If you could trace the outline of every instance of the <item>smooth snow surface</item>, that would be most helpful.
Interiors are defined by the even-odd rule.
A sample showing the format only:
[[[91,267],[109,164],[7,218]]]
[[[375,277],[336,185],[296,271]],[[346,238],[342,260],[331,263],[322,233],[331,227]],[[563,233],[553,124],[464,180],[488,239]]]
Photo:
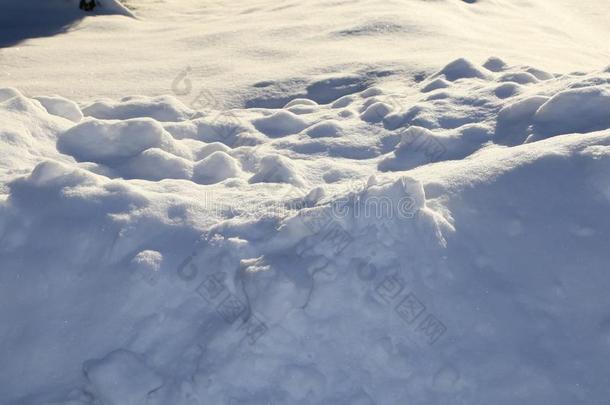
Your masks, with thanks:
[[[568,1],[433,1],[275,2],[127,1],[137,19],[116,2],[102,0],[104,7],[80,23],[45,32],[14,27],[2,38],[0,104],[0,405],[267,405],[606,404],[610,395],[610,268],[610,73],[604,0],[581,5]],[[48,12],[69,10],[79,20],[76,1],[48,1]],[[0,7],[20,17],[19,2],[0,0]]]
[[[452,60],[462,58],[481,64],[491,55],[499,56],[507,62],[527,64],[551,72],[591,71],[604,68],[610,59],[610,2],[606,0],[375,0],[338,1],[319,0],[297,1],[247,0],[219,1],[187,0],[125,0],[125,4],[138,19],[123,16],[124,11],[116,9],[116,0],[97,0],[102,4],[95,9],[96,17],[83,19],[76,6],[79,0],[0,0],[0,85],[17,87],[29,94],[59,95],[78,101],[107,97],[117,100],[127,95],[141,94],[155,96],[178,92],[188,106],[204,88],[208,93],[206,103],[234,107],[281,107],[296,97],[305,97],[320,103],[327,103],[353,91],[361,91],[377,81],[408,83],[435,71]],[[449,68],[448,80],[465,74],[481,75],[483,71],[472,71],[460,61]],[[188,71],[187,83],[175,80]],[[53,14],[49,9],[54,7],[62,10]]]

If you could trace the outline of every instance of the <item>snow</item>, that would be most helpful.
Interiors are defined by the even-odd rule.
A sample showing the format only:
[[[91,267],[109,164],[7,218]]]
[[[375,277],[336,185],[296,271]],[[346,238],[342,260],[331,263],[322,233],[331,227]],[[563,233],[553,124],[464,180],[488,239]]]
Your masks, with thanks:
[[[260,118],[253,121],[254,126],[261,132],[270,137],[280,137],[299,132],[308,126],[307,122],[298,116],[288,111],[279,111],[269,116]]]
[[[453,82],[459,79],[466,78],[476,78],[485,79],[486,75],[483,70],[479,68],[473,64],[469,61],[463,58],[459,58],[445,66],[437,75],[443,75],[448,80]]]
[[[238,177],[241,171],[238,161],[223,151],[216,151],[211,154],[197,163],[194,168],[194,181],[200,184],[211,184],[219,182],[232,177]]]
[[[101,401],[110,405],[136,405],[146,401],[147,395],[163,386],[163,380],[147,367],[135,354],[128,351],[119,350],[110,354],[103,359],[88,361],[84,366],[84,372],[92,386],[92,390]]]
[[[126,0],[125,4],[137,18],[106,14],[123,12],[106,9],[112,0],[102,0],[103,6],[95,9],[94,17],[84,18],[77,8],[77,0],[44,0],[45,8],[61,8],[62,13],[27,13],[17,7],[42,7],[12,0],[2,0],[3,12],[9,7],[15,12],[3,13],[0,26],[4,27],[2,45],[16,45],[0,50],[0,84],[20,89],[28,94],[43,95],[55,94],[80,102],[109,98],[116,102],[127,95],[175,95],[188,106],[204,89],[217,103],[227,107],[282,107],[295,98],[309,98],[321,104],[339,98],[336,92],[331,99],[316,97],[331,87],[336,90],[366,89],[372,80],[410,82],[424,72],[428,75],[455,59],[463,58],[476,65],[484,63],[490,56],[499,57],[508,64],[524,64],[555,73],[597,70],[607,67],[610,56],[608,16],[610,5],[606,0],[590,0],[585,3],[572,0],[521,0],[518,5],[505,0],[486,0],[470,3],[459,0],[408,0],[392,2],[373,0],[364,4],[328,3],[323,1],[291,3],[285,7],[269,0],[202,3],[198,0],[167,0],[156,2]],[[37,28],[23,28],[30,19]],[[45,22],[36,21],[36,16],[45,14]],[[38,70],[44,65],[44,75]]]
[[[183,121],[189,118],[193,115],[193,111],[171,96],[162,96],[150,99],[145,97],[128,97],[123,99],[119,102],[113,102],[112,100],[98,101],[83,108],[84,115],[106,120],[112,119],[123,120],[140,117],[151,117],[159,121]]]
[[[602,404],[609,398],[610,308],[607,240],[610,232],[610,81],[606,2],[480,0],[330,3],[210,2],[183,1],[145,2],[104,0],[87,18],[75,1],[50,0],[41,7],[50,17],[43,25],[31,3],[0,0],[0,26],[14,20],[0,39],[0,157],[0,405],[397,404]]]
[[[250,179],[250,183],[258,183],[262,182],[273,183],[288,183],[297,186],[303,186],[304,181],[299,174],[299,171],[292,161],[280,155],[267,155],[261,159],[258,170]]]
[[[589,132],[599,129],[605,129],[610,127],[610,87],[592,86],[563,91],[555,95],[537,110],[534,117],[534,122],[539,132],[546,136],[577,132]]]
[[[51,114],[65,118],[76,123],[80,122],[83,118],[83,114],[77,103],[59,96],[39,96],[33,98],[41,103],[46,110]]]
[[[313,125],[306,130],[307,135],[313,138],[326,137],[340,137],[343,131],[340,122],[336,120],[326,120]]]

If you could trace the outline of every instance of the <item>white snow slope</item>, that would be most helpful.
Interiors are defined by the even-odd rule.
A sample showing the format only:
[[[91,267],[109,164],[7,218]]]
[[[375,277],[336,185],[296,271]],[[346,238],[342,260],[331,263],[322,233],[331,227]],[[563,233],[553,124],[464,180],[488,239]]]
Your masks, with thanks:
[[[221,1],[199,0],[128,0],[124,3],[133,9],[139,19],[116,16],[98,16],[80,21],[70,15],[70,33],[47,37],[36,31],[59,32],[59,24],[44,13],[46,25],[37,20],[38,30],[23,29],[24,23],[36,18],[37,13],[5,13],[6,5],[39,4],[69,5],[75,10],[78,0],[56,0],[32,1],[0,0],[3,11],[0,15],[0,84],[19,88],[30,94],[58,94],[81,102],[102,97],[118,98],[135,94],[154,96],[172,93],[172,79],[189,67],[193,93],[205,89],[215,95],[216,102],[225,106],[281,107],[299,93],[326,103],[329,99],[319,94],[320,82],[328,78],[346,80],[345,86],[361,89],[380,79],[401,82],[432,72],[459,57],[481,62],[497,54],[512,63],[523,63],[553,72],[589,71],[604,68],[610,58],[610,23],[610,2],[603,0],[365,0],[339,1],[317,0],[300,1],[246,0]],[[97,0],[102,2],[96,13],[109,13],[111,0]],[[14,42],[15,35],[7,34],[7,29],[16,26],[24,42]],[[180,97],[188,105],[196,94]]]
[[[120,5],[111,1],[75,29],[78,11],[61,30],[6,30],[0,93],[0,405],[421,404],[511,404],[604,405],[610,397],[610,271],[610,72],[604,40],[603,0],[569,12],[570,1],[438,1],[280,2],[131,2],[139,19],[131,18]],[[77,6],[77,2],[54,0],[50,20]],[[205,58],[207,53],[233,52],[239,64]],[[22,15],[14,1],[2,0],[0,5],[17,17]],[[202,71],[216,62],[218,73],[201,80]],[[142,70],[114,72],[117,61]],[[100,97],[139,93],[145,95],[111,98]],[[189,32],[199,23],[204,34]],[[165,21],[157,18],[170,4]]]

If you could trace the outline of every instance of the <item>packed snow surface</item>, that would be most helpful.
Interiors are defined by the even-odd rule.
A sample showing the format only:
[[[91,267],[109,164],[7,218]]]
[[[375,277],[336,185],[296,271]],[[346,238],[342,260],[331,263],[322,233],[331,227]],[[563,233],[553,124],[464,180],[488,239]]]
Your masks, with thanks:
[[[605,1],[592,1],[571,12],[572,1],[450,1],[266,2],[127,1],[131,11],[110,0],[79,24],[78,2],[53,0],[44,7],[55,18],[54,10],[69,11],[71,22],[51,31],[14,26],[2,37],[0,103],[0,405],[251,405],[542,404],[606,404],[610,394],[610,271],[610,72],[603,17]],[[0,0],[0,6],[17,18],[28,5]]]

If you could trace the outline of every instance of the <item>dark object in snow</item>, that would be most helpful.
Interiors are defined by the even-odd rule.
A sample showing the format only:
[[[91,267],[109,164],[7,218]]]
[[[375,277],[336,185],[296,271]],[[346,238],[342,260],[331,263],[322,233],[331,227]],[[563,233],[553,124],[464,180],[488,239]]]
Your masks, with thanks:
[[[91,11],[95,8],[96,4],[96,1],[94,0],[80,0],[80,3],[79,8],[85,11]]]

